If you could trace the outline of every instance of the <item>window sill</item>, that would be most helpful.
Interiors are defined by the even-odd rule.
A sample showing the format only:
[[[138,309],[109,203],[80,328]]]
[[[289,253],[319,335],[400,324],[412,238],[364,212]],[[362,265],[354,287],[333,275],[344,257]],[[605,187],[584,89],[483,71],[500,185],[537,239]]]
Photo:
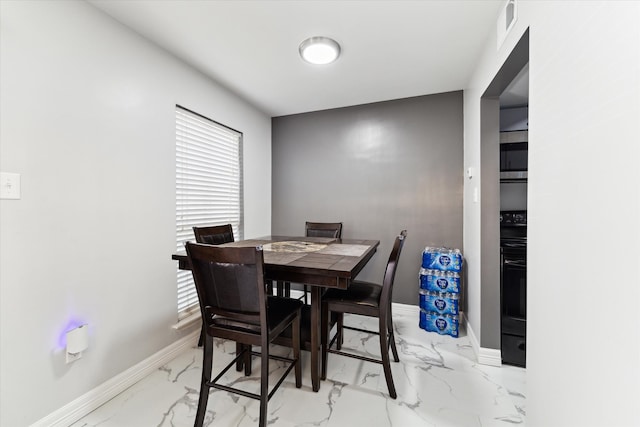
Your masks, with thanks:
[[[201,316],[200,312],[196,310],[196,312],[188,316],[183,319],[179,320],[176,324],[172,325],[172,329],[177,330],[182,330],[187,328],[198,322],[200,322]]]

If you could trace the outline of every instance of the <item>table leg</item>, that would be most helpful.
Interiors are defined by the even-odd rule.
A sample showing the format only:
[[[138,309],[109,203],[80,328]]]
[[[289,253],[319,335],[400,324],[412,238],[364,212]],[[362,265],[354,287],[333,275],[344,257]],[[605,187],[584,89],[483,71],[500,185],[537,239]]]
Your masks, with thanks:
[[[320,339],[321,323],[321,288],[317,286],[310,286],[311,290],[311,319],[310,323],[311,329],[311,366],[312,388],[315,393],[320,389],[320,381],[319,374],[320,372],[319,365],[321,358],[321,343]]]

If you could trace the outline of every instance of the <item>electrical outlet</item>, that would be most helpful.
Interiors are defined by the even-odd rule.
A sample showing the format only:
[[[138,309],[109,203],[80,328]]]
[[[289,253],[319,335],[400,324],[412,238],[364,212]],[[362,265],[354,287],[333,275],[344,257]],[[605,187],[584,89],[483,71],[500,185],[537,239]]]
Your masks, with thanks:
[[[20,174],[14,173],[0,172],[0,199],[20,199]]]
[[[79,352],[74,354],[67,352],[66,353],[66,363],[68,364],[73,362],[81,358],[82,356],[82,352]]]

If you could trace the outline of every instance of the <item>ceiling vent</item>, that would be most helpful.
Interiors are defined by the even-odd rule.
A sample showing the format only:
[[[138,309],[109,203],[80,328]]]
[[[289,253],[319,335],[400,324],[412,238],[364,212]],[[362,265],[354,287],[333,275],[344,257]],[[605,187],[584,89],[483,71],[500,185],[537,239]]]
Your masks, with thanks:
[[[497,23],[497,49],[499,49],[502,45],[507,36],[512,29],[515,24],[517,20],[517,4],[516,0],[507,0],[504,6],[501,10]]]

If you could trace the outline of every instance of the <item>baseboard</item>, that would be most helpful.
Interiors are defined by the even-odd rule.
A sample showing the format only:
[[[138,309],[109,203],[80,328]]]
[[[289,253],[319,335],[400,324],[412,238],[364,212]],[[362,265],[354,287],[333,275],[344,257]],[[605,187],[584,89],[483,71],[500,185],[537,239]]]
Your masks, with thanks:
[[[497,349],[484,348],[480,347],[479,342],[470,324],[466,318],[465,321],[467,333],[477,360],[479,364],[498,367],[502,366],[501,351]]]
[[[200,330],[198,329],[158,352],[86,393],[73,401],[31,425],[31,427],[67,427],[99,407],[173,359],[188,348],[192,347],[199,336]]]
[[[398,303],[392,303],[392,312],[395,313],[402,313],[410,315],[415,315],[417,320],[418,319],[419,319],[418,315],[419,315],[420,310],[419,306],[415,305],[404,304]]]

